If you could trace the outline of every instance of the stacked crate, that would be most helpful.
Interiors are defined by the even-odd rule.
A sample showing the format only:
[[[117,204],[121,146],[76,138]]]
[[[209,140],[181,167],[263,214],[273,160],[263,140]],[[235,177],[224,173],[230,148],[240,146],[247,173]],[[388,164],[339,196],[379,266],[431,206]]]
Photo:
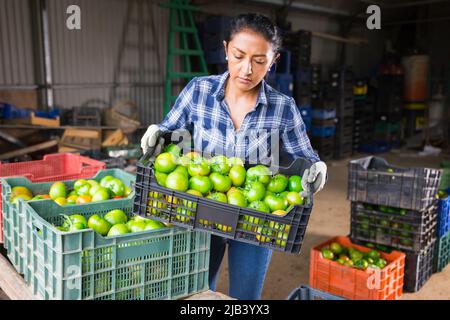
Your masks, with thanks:
[[[232,17],[224,16],[214,16],[206,19],[204,23],[199,28],[201,40],[206,62],[215,73],[222,73],[227,69],[227,65],[225,52],[223,44],[223,40],[227,39],[230,29]]]
[[[401,74],[381,74],[378,78],[378,84],[376,110],[376,118],[374,136],[375,141],[383,141],[393,146],[397,146],[400,144],[401,134],[402,112],[402,102],[403,78]]]
[[[312,140],[311,138],[312,145],[319,155],[322,160],[331,160],[334,155],[334,150],[336,130],[336,119],[337,107],[335,99],[329,99],[325,94],[324,86],[321,75],[322,71],[320,65],[311,65],[311,90],[312,112],[312,125],[311,132]]]
[[[280,92],[288,96],[293,97],[294,78],[291,72],[291,52],[287,50],[282,50],[280,53],[280,57],[277,62],[271,73],[267,76],[267,80],[270,85],[275,89]]]
[[[338,70],[331,72],[329,79],[329,83],[326,94],[328,98],[337,100],[337,118],[334,156],[336,159],[340,159],[351,156],[353,152],[353,147],[352,143],[353,137],[353,119],[354,115],[353,92],[353,73],[348,67],[343,67]]]
[[[311,32],[306,30],[300,30],[295,32],[291,32],[284,35],[283,44],[284,47],[291,51],[292,55],[292,72],[294,73],[299,70],[305,67],[309,67],[310,63],[311,53]]]
[[[408,292],[418,291],[432,275],[436,243],[436,236],[438,220],[438,201],[436,197],[440,181],[441,173],[439,169],[417,168],[403,168],[392,166],[383,159],[373,156],[351,161],[349,167],[348,198],[352,203],[350,236],[353,241],[373,246],[375,244],[403,251],[406,255],[404,290]]]
[[[439,191],[439,212],[438,216],[437,239],[435,258],[434,264],[435,268],[434,272],[439,272],[443,270],[450,262],[450,198],[449,196],[450,188]],[[442,182],[441,185],[442,188]]]
[[[374,109],[374,97],[369,90],[361,92],[358,92],[357,88],[359,88],[364,84],[357,81],[354,87],[354,106],[353,129],[353,151],[356,152],[360,150],[362,144],[366,143],[372,140],[373,129]]]

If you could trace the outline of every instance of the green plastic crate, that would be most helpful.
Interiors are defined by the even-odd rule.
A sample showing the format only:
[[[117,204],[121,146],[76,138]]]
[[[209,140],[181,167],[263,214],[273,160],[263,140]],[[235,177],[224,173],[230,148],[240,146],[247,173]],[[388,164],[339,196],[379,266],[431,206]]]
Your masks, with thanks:
[[[435,262],[435,272],[441,272],[450,262],[450,232],[448,232],[448,233],[439,239],[436,247]]]
[[[132,216],[132,199],[122,199],[112,202],[106,202],[67,207],[60,207],[52,201],[47,200],[24,203],[26,215],[26,227],[28,238],[27,254],[29,258],[30,286],[34,294],[44,299],[123,300],[176,299],[200,292],[208,289],[209,260],[210,252],[210,235],[203,232],[196,232],[174,227],[151,230],[111,237],[104,237],[89,229],[71,233],[65,233],[56,229],[52,224],[58,225],[62,223],[61,214],[80,214],[87,217],[95,213],[102,215],[113,209],[122,209],[128,216]]]
[[[18,206],[10,203],[11,189],[16,186],[26,186],[34,195],[47,193],[54,182],[46,182],[34,183],[24,177],[2,178],[2,202],[3,214],[4,236],[4,246],[8,253],[8,256],[17,272],[25,275],[27,262],[25,254],[26,236],[24,228],[25,224],[25,217],[22,204],[20,206],[21,199]],[[99,181],[104,177],[110,175],[120,179],[128,186],[133,188],[133,192],[129,196],[131,199],[134,195],[134,191],[135,175],[131,174],[119,169],[108,169],[104,170],[100,170],[94,177],[90,178]],[[72,189],[74,184],[78,179],[63,181],[67,188]],[[116,200],[107,200],[103,202],[118,201]],[[72,207],[74,206],[78,207],[80,205],[67,205]],[[47,201],[45,200],[34,200],[37,201]]]
[[[442,161],[440,166],[442,170],[442,173],[440,187],[439,189],[441,190],[445,190],[449,188],[450,188],[450,161]]]

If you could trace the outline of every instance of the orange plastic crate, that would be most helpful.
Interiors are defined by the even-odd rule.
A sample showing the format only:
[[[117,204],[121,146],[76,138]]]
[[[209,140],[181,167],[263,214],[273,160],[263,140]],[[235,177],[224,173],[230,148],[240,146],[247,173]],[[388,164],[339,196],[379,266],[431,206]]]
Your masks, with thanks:
[[[106,163],[76,154],[65,153],[67,154],[53,154],[45,155],[42,160],[12,163],[0,163],[0,177],[22,176],[27,178],[33,182],[45,182],[86,178],[92,177],[100,170],[106,168]],[[3,243],[3,222],[1,196],[0,199],[0,243]],[[1,193],[1,179],[0,181],[0,195]]]
[[[365,270],[361,270],[340,264],[335,261],[328,260],[322,257],[320,250],[325,246],[333,242],[337,242],[346,247],[352,247],[363,252],[368,252],[370,248],[357,245],[352,243],[348,237],[340,236],[329,240],[311,249],[310,270],[310,286],[316,289],[322,290],[346,298],[356,300],[395,300],[400,298],[403,293],[405,258],[405,254],[397,251],[393,251],[389,254],[381,252],[381,257],[385,259],[388,263],[386,267],[381,270],[377,270],[369,268]]]

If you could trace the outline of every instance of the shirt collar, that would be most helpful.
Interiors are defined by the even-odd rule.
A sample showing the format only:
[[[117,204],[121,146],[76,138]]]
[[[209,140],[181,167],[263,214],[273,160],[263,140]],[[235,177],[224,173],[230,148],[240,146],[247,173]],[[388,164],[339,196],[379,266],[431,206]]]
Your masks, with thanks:
[[[229,73],[230,72],[226,71],[220,76],[218,84],[212,95],[216,97],[216,99],[220,101],[224,99],[225,91],[225,83],[229,76]],[[257,100],[256,105],[257,106],[261,104],[267,106],[268,106],[268,102],[266,93],[267,91],[266,85],[267,85],[264,79],[263,79],[260,87]]]

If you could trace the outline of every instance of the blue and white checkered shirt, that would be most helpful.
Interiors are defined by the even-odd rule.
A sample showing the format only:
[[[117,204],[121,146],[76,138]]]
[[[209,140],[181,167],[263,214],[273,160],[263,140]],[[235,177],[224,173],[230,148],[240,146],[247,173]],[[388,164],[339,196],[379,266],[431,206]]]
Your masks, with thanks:
[[[228,106],[224,98],[225,94],[225,83],[229,75],[228,70],[225,74],[193,78],[181,92],[171,110],[159,125],[161,131],[173,131],[177,129],[186,129],[193,133],[194,149],[215,154],[223,154],[229,157],[238,157],[250,163],[267,163],[274,152],[280,152],[280,146],[294,158],[302,157],[314,162],[321,160],[312,148],[306,132],[306,128],[294,99],[287,96],[275,90],[263,80],[259,92],[255,108],[246,115],[240,128],[236,131],[230,115]]]

